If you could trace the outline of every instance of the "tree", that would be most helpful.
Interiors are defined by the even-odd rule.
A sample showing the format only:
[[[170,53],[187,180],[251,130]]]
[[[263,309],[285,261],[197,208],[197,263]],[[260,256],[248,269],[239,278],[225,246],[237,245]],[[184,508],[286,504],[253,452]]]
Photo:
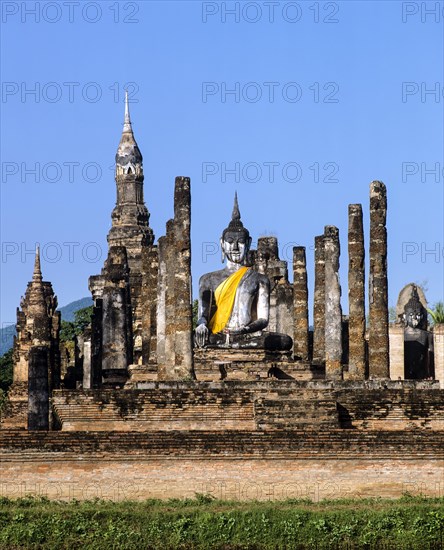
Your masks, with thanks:
[[[13,350],[12,348],[0,357],[0,389],[6,393],[12,383],[13,377],[13,361],[12,356]]]
[[[66,321],[62,320],[61,324],[60,339],[63,342],[72,341],[76,335],[80,335],[91,322],[91,318],[93,310],[93,306],[89,306],[78,310],[74,314],[74,322]]]
[[[91,319],[93,311],[93,306],[89,306],[78,310],[74,313],[74,324],[75,334],[81,334],[85,329],[91,322]]]
[[[435,303],[434,308],[433,310],[427,310],[430,315],[432,319],[434,325],[437,324],[443,324],[444,322],[444,304],[442,301]]]
[[[65,342],[73,340],[76,334],[75,332],[74,323],[67,321],[62,320],[61,322],[60,339],[61,342]]]

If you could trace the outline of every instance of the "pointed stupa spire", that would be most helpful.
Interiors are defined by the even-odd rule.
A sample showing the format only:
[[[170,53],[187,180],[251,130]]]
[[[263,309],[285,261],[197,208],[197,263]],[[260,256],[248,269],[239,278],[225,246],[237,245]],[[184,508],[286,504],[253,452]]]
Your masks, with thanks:
[[[32,280],[28,286],[26,294],[26,298],[34,316],[47,314],[47,310],[45,294],[43,281],[40,262],[40,250],[37,244],[36,251],[34,269]]]
[[[129,106],[128,95],[128,91],[125,91],[125,108],[124,121],[123,132],[132,132],[131,119],[130,120]]]
[[[40,252],[39,245],[37,245],[36,248],[35,260],[33,276],[33,282],[40,282],[43,280],[42,276],[40,260]]]
[[[126,172],[130,166],[131,170],[134,174],[136,165],[142,165],[143,159],[134,136],[132,126],[129,109],[129,102],[128,93],[126,90],[125,95],[125,102],[124,123],[121,137],[116,156],[116,164],[124,168]]]

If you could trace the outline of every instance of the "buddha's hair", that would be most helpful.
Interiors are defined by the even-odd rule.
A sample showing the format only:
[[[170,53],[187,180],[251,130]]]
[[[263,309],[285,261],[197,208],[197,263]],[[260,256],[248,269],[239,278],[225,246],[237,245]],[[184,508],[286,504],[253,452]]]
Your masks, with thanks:
[[[417,313],[422,313],[422,309],[423,307],[420,301],[416,286],[415,284],[412,288],[411,296],[409,300],[406,304],[404,310],[407,311],[411,311]]]
[[[238,202],[237,193],[236,191],[234,199],[234,203],[232,215],[232,218],[227,227],[223,230],[222,237],[223,240],[227,232],[231,232],[238,233],[242,233],[246,236],[247,240],[250,236],[248,229],[244,227],[242,222]]]

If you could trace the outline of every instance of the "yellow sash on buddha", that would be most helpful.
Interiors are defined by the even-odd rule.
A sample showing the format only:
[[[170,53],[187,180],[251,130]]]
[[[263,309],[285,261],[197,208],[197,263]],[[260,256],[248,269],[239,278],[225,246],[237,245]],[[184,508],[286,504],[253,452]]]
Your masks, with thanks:
[[[222,331],[228,322],[230,318],[234,304],[237,289],[244,275],[248,270],[249,268],[244,266],[224,280],[216,289],[214,295],[217,309],[210,321],[209,326],[211,332],[215,334]]]

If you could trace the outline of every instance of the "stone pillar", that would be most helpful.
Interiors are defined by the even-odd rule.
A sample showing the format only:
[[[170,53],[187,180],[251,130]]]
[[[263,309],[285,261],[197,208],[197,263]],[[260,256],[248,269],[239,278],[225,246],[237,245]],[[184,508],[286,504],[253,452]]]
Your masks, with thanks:
[[[166,227],[166,245],[163,250],[165,254],[165,260],[166,272],[165,276],[166,284],[165,307],[165,315],[166,319],[165,330],[165,379],[175,379],[175,365],[176,361],[175,352],[175,323],[176,307],[175,284],[176,252],[174,244],[174,220],[168,220]]]
[[[190,179],[185,177],[177,177],[175,181],[174,210],[174,219],[167,222],[166,237],[159,239],[159,276],[157,306],[157,341],[158,375],[160,379],[175,380],[194,379],[192,315],[191,282],[191,240],[190,236],[191,218],[191,206]]]
[[[404,351],[404,326],[396,324],[392,324],[389,326],[390,354],[390,359],[389,363],[390,367],[390,380],[405,380]]]
[[[157,295],[157,347],[158,375],[159,379],[165,379],[166,361],[165,341],[166,335],[166,289],[167,285],[166,272],[166,262],[165,258],[166,252],[166,236],[161,236],[158,241],[159,270],[158,274]]]
[[[365,272],[364,261],[365,257],[362,208],[361,204],[350,204],[349,210],[348,247],[349,262],[348,283],[349,309],[349,365],[348,378],[354,380],[363,380],[365,376]]]
[[[74,384],[73,385],[74,388],[83,388],[83,380],[84,358],[84,335],[82,332],[81,334],[74,336],[74,359],[73,380]]]
[[[29,352],[29,359],[28,398],[28,430],[49,430],[49,349],[45,346],[33,346]]]
[[[340,300],[341,296],[341,290],[339,280],[339,259],[340,253],[339,232],[338,228],[331,226],[326,226],[324,236],[325,280],[325,343],[326,379],[342,380],[342,368],[341,364],[342,352],[342,313]]]
[[[308,290],[307,281],[306,258],[305,247],[293,247],[293,272],[294,276],[293,289],[294,323],[294,353],[295,357],[305,361],[309,361],[309,335],[308,312]]]
[[[102,301],[104,284],[104,278],[100,275],[98,275],[89,277],[89,290],[91,291],[93,302],[93,311],[91,319],[91,388],[97,388],[101,386],[102,380],[102,319],[103,305]]]
[[[271,293],[270,300],[274,297],[275,308],[276,332],[283,334],[289,335],[293,337],[294,326],[293,313],[293,290],[292,285],[288,282],[284,282],[281,284],[277,283]]]
[[[93,386],[92,376],[91,359],[91,328],[86,328],[83,335],[83,378],[82,385],[83,389],[91,389]]]
[[[180,378],[195,378],[193,360],[193,333],[192,326],[193,322],[191,276],[191,199],[190,178],[180,176],[175,179],[174,210],[174,217],[175,259],[176,263],[174,292],[175,296],[175,374]]]
[[[113,387],[123,387],[128,377],[128,368],[132,361],[132,322],[129,283],[129,272],[125,247],[116,246],[110,248],[105,269],[106,273],[102,299],[102,368],[103,386]]]
[[[313,363],[322,365],[325,361],[325,269],[324,246],[324,236],[315,236],[315,270],[314,293],[314,312],[313,319],[314,323],[313,344]]]
[[[379,181],[373,181],[370,185],[370,261],[369,296],[369,377],[375,379],[389,378],[389,368],[388,297],[387,262],[387,237],[386,224],[387,198],[385,185]]]
[[[444,324],[436,324],[433,329],[434,347],[435,374],[435,379],[440,381],[440,385],[441,389],[444,389]]]
[[[151,364],[152,365],[157,363],[157,356],[156,352],[157,342],[157,303],[158,281],[159,268],[158,253],[158,248],[155,246],[151,246],[144,250],[142,259],[143,271],[142,296],[142,306],[143,310],[142,325],[142,360],[145,365]]]
[[[269,322],[267,327],[267,331],[280,333],[289,335],[293,335],[294,330],[293,307],[293,288],[288,279],[288,267],[286,261],[280,260],[279,255],[279,249],[277,237],[258,237],[257,250],[254,260],[251,264],[255,264],[259,272],[267,276],[270,282],[270,299]]]

